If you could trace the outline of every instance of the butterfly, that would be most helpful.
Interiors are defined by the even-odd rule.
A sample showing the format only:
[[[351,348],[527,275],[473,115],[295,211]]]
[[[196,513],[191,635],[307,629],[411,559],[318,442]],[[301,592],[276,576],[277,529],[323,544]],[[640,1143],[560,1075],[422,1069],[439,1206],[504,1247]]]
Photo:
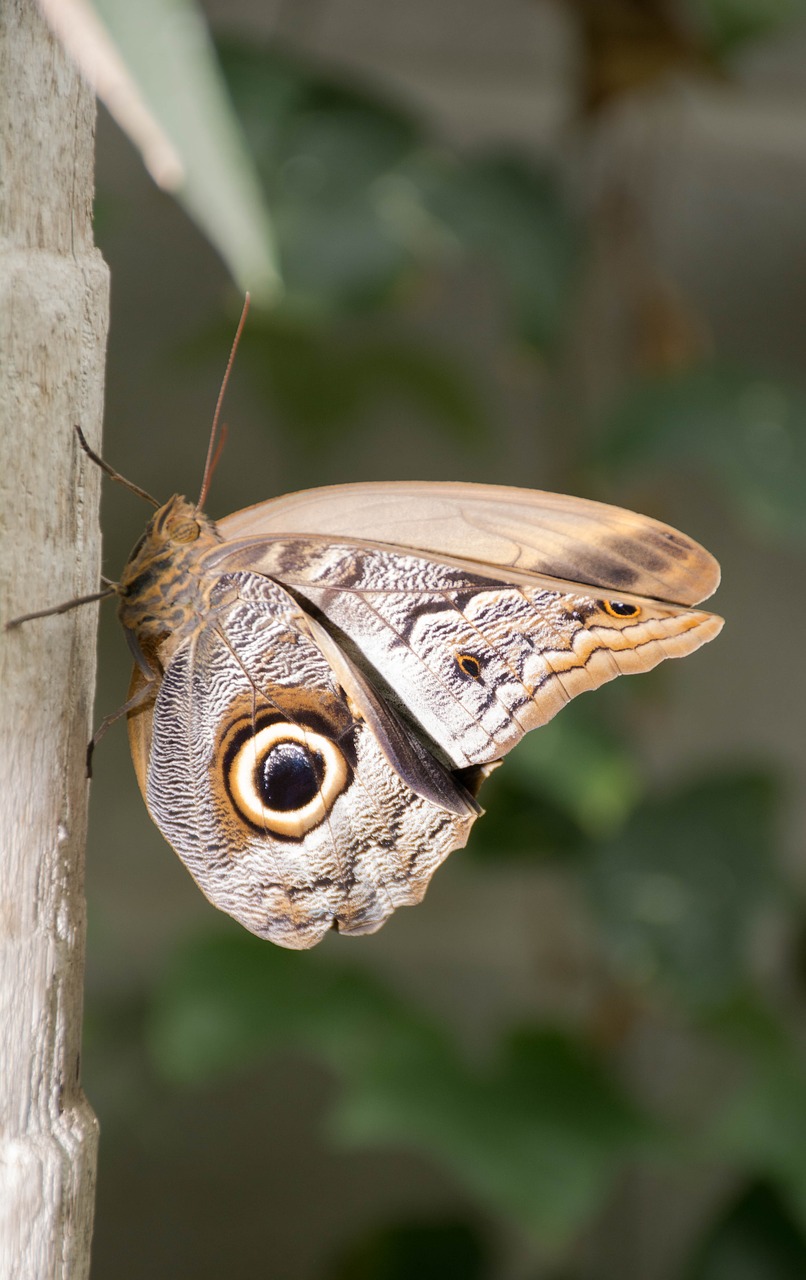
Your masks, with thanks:
[[[419,903],[435,870],[451,851],[464,846],[480,810],[476,795],[485,777],[526,732],[548,722],[570,699],[621,674],[648,670],[664,659],[688,654],[719,633],[722,619],[690,607],[713,592],[720,576],[716,561],[693,540],[655,520],[593,501],[521,489],[456,483],[365,483],[317,489],[276,498],[213,522],[196,505],[177,495],[156,511],[125,567],[118,589],[120,619],[136,661],[127,720],[136,774],[151,816],[210,901],[256,934],[291,949],[314,946],[330,928],[349,935],[375,932],[398,906]]]
[[[214,522],[201,510],[217,455],[213,447],[226,374],[214,419],[200,501],[175,495],[163,505],[124,480],[157,508],[116,583],[86,600],[113,593],[135,665],[125,711],[135,772],[150,815],[210,901],[257,935],[292,949],[310,948],[332,928],[346,934],[374,933],[397,907],[420,902],[435,870],[451,851],[464,846],[481,809],[476,796],[483,781],[526,732],[546,724],[569,700],[610,680],[692,652],[719,633],[723,619],[692,607],[717,589],[718,562],[694,540],[649,517],[585,499],[525,489],[458,483],[362,483],[308,490],[269,500]],[[115,479],[121,478],[81,440],[86,452]]]

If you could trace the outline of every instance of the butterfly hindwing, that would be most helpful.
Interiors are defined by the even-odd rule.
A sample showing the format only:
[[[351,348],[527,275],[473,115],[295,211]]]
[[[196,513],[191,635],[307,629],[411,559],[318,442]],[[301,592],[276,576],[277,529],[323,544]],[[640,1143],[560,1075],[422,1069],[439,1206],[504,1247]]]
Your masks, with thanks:
[[[574,695],[597,687],[620,674],[648,670],[667,657],[686,655],[719,631],[721,620],[701,611],[628,595],[603,595],[533,573],[515,583],[399,550],[352,543],[299,538],[273,540],[229,555],[282,582],[348,643],[457,769],[499,760],[530,730],[548,722]]]
[[[163,675],[151,718],[146,787],[148,811],[208,897],[254,933],[289,947],[311,947],[331,926],[348,933],[374,932],[397,906],[419,901],[435,868],[451,850],[464,844],[478,809],[434,760],[432,781],[422,779],[424,749],[414,747],[412,759],[393,768],[388,755],[401,752],[406,729],[386,719],[386,752],[366,717],[358,684],[350,697],[316,642],[303,612],[281,587],[253,573],[224,574],[212,593],[209,619],[172,656]],[[420,793],[443,786],[442,804]],[[418,790],[408,785],[401,773],[408,773]],[[350,683],[345,665],[342,682]]]

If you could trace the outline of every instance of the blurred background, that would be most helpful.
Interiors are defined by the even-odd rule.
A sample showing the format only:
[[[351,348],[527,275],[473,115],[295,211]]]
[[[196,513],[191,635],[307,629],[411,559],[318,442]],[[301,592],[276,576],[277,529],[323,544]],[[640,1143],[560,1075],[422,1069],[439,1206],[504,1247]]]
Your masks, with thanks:
[[[312,954],[287,953],[251,937],[208,905],[146,816],[119,728],[96,754],[89,863],[90,923],[85,1085],[102,1127],[94,1258],[94,1280],[211,1280],[225,1274],[287,1280],[625,1280],[801,1280],[806,1273],[806,999],[804,668],[806,504],[806,5],[796,0],[653,0],[209,0],[203,7],[273,222],[287,291],[273,311],[253,307],[224,409],[230,434],[207,507],[213,517],[295,488],[364,479],[464,479],[555,489],[631,506],[686,530],[723,562],[722,637],[695,656],[580,699],[511,755],[481,795],[488,815],[438,873],[422,906],[399,912],[371,939],[327,938]],[[97,238],[113,273],[104,455],[157,497],[198,492],[211,415],[242,299],[220,258],[178,205],[152,185],[132,147],[102,111],[98,125]],[[148,516],[132,496],[110,485],[104,499],[105,573],[115,577]],[[97,720],[125,700],[129,663],[111,608],[103,614]]]

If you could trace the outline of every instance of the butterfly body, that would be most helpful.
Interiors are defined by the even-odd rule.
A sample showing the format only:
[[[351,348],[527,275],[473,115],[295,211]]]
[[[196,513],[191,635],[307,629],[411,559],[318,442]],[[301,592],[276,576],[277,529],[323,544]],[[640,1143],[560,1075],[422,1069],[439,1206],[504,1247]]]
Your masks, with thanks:
[[[349,485],[289,495],[214,523],[179,496],[156,512],[121,577],[119,613],[136,660],[129,728],[135,767],[150,813],[210,900],[257,934],[288,947],[310,947],[331,927],[346,933],[373,932],[397,906],[419,902],[437,865],[465,842],[480,810],[474,795],[487,773],[528,731],[545,723],[571,698],[612,678],[691,651],[718,633],[722,620],[689,606],[715,588],[719,571],[710,555],[685,536],[648,518],[579,499],[488,485]]]
[[[155,513],[130,556],[120,579],[118,615],[140,666],[148,673],[149,667],[142,654],[142,647],[171,636],[175,645],[192,632],[208,611],[210,592],[215,579],[204,571],[205,560],[222,542],[213,522],[203,513],[197,512],[185,497],[175,495]]]

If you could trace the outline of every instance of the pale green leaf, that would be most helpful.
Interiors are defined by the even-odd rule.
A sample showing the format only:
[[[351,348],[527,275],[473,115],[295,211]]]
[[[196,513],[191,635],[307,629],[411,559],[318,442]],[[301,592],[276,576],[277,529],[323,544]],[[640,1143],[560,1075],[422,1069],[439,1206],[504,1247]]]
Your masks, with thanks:
[[[260,187],[227,94],[204,19],[192,0],[98,0],[97,10],[145,103],[171,142],[182,166],[177,185],[169,184],[186,209],[217,248],[239,286],[250,290],[257,301],[270,302],[280,290],[271,223]]]

